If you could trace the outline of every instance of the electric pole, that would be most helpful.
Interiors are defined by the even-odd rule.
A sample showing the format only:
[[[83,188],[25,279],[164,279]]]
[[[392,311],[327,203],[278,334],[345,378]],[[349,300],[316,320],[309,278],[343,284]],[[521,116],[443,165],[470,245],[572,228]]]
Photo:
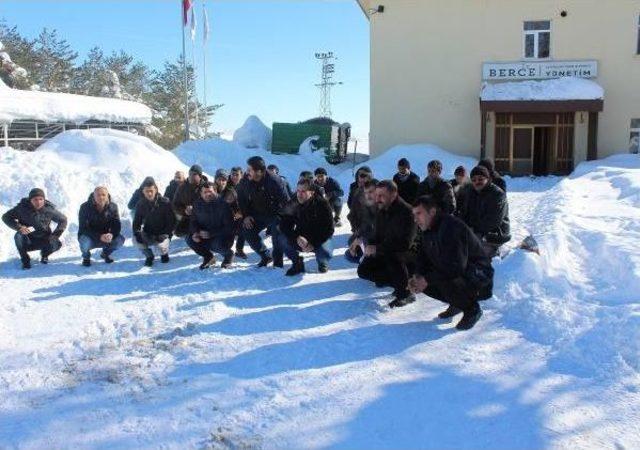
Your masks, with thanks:
[[[320,117],[324,117],[331,118],[332,114],[331,107],[331,88],[336,85],[342,85],[342,82],[333,81],[333,76],[335,72],[335,65],[334,61],[337,59],[332,52],[324,52],[320,53],[316,53],[314,57],[322,62],[321,75],[321,82],[315,85],[321,90],[320,108],[319,106]]]

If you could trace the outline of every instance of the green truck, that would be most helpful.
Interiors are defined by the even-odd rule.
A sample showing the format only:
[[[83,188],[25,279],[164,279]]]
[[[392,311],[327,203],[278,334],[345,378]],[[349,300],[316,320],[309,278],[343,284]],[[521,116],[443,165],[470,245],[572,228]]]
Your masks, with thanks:
[[[327,161],[332,164],[336,164],[345,160],[347,153],[347,147],[351,131],[351,126],[347,123],[342,125],[328,118],[316,118],[304,122],[294,123],[273,123],[272,134],[272,153],[281,154],[298,154],[300,146],[307,138],[314,136],[319,137],[313,144],[319,151],[324,151]]]

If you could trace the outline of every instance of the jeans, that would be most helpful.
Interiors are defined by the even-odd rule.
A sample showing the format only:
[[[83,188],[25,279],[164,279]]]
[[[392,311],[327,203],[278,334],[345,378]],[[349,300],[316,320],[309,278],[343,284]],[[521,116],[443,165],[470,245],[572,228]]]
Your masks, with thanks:
[[[142,242],[140,242],[134,238],[135,244],[147,258],[153,258],[154,254],[152,248],[153,247],[157,247],[161,255],[167,255],[169,251],[170,238],[168,237],[158,243],[157,236],[152,236],[142,233]]]
[[[212,256],[212,252],[222,254],[224,258],[230,258],[234,255],[231,249],[233,241],[229,237],[215,236],[210,239],[203,239],[199,242],[194,241],[191,234],[184,239],[188,245],[195,253],[204,258],[208,258]]]
[[[259,233],[263,230],[267,229],[269,231],[272,238],[273,246],[273,257],[274,263],[281,263],[283,258],[283,252],[281,247],[279,238],[280,232],[278,228],[279,221],[278,217],[253,217],[255,221],[253,228],[249,229],[243,228],[241,234],[253,250],[253,251],[262,256],[268,254],[268,250]]]
[[[340,217],[343,205],[343,201],[341,197],[334,197],[329,200],[330,205],[334,213],[335,220],[338,220]]]
[[[98,239],[94,239],[87,235],[79,235],[78,239],[83,259],[90,259],[90,251],[93,249],[99,248],[103,249],[103,254],[109,255],[124,245],[125,240],[124,236],[120,235],[115,236],[110,243],[104,243]]]
[[[287,238],[284,234],[280,233],[279,238],[279,244],[282,249],[284,254],[293,262],[299,258],[299,253],[301,250],[297,243]],[[318,265],[327,265],[332,256],[333,247],[332,246],[332,240],[330,238],[319,246],[314,248],[313,252],[317,261]]]
[[[15,244],[18,251],[23,262],[30,261],[28,253],[30,251],[40,250],[41,256],[46,257],[60,249],[62,244],[58,238],[52,235],[47,237],[31,237],[28,235],[24,235],[18,232],[14,237]]]

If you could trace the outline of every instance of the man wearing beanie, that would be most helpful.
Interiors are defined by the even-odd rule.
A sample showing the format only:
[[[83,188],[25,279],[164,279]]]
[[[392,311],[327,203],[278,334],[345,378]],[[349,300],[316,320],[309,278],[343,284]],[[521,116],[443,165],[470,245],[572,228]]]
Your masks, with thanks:
[[[466,170],[464,166],[458,166],[454,172],[454,178],[449,181],[453,189],[456,202],[456,209],[455,214],[458,215],[463,206],[465,200],[465,196],[469,189],[471,189],[471,183]]]
[[[314,182],[316,186],[322,188],[324,191],[324,197],[329,203],[334,214],[334,220],[335,226],[341,227],[341,221],[340,219],[343,203],[342,199],[344,192],[338,182],[333,178],[328,176],[326,169],[322,167],[318,167],[314,172],[315,178]]]
[[[401,158],[397,164],[398,172],[394,175],[393,180],[398,187],[398,195],[409,204],[412,205],[417,197],[417,193],[420,182],[419,176],[411,171],[410,162],[405,158]]]
[[[31,269],[31,262],[28,252],[37,250],[41,251],[41,263],[48,264],[48,256],[61,248],[60,237],[68,225],[66,216],[56,209],[55,205],[45,199],[45,192],[39,188],[34,188],[29,193],[28,198],[23,198],[16,206],[5,213],[2,217],[3,222],[12,229],[16,231],[14,238],[16,247],[20,256],[23,269]],[[51,231],[50,225],[52,221],[57,224],[55,231]]]
[[[193,164],[189,170],[187,182],[183,183],[177,190],[172,201],[173,207],[178,220],[175,232],[176,236],[182,237],[188,234],[193,205],[200,195],[200,190],[204,184],[208,181],[207,177],[203,175],[202,167],[197,164]]]
[[[464,204],[460,212],[460,217],[473,231],[480,239],[487,254],[491,257],[497,255],[499,247],[511,239],[507,197],[504,191],[491,182],[491,177],[487,167],[477,166],[471,171],[471,178],[472,188],[468,190]]]

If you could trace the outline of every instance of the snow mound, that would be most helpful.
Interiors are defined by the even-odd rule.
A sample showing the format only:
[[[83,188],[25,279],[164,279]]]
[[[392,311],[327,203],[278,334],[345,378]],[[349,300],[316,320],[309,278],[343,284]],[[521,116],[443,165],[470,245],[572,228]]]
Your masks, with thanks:
[[[109,187],[112,198],[118,205],[123,218],[130,219],[126,205],[133,191],[138,187],[145,176],[154,176],[161,191],[172,178],[175,171],[188,169],[172,153],[165,150],[146,138],[122,131],[102,129],[68,131],[60,134],[45,143],[34,152],[27,152],[4,148],[0,153],[0,214],[17,204],[34,187],[43,187],[48,197],[69,218],[69,227],[63,236],[65,243],[64,252],[77,252],[77,217],[80,206],[98,184]],[[6,230],[0,234],[0,261],[16,255],[13,245],[13,234]],[[130,233],[129,227],[123,226],[124,234]]]
[[[604,98],[604,90],[600,85],[592,81],[585,79],[573,77],[564,77],[564,78],[544,80],[539,81],[531,80],[514,82],[494,83],[484,83],[481,90],[480,96],[482,101],[504,101],[527,100],[541,101],[548,100],[598,100]]]
[[[252,149],[257,148],[268,150],[271,148],[272,136],[272,132],[257,116],[253,115],[248,117],[242,127],[234,131],[233,140],[239,146]]]

